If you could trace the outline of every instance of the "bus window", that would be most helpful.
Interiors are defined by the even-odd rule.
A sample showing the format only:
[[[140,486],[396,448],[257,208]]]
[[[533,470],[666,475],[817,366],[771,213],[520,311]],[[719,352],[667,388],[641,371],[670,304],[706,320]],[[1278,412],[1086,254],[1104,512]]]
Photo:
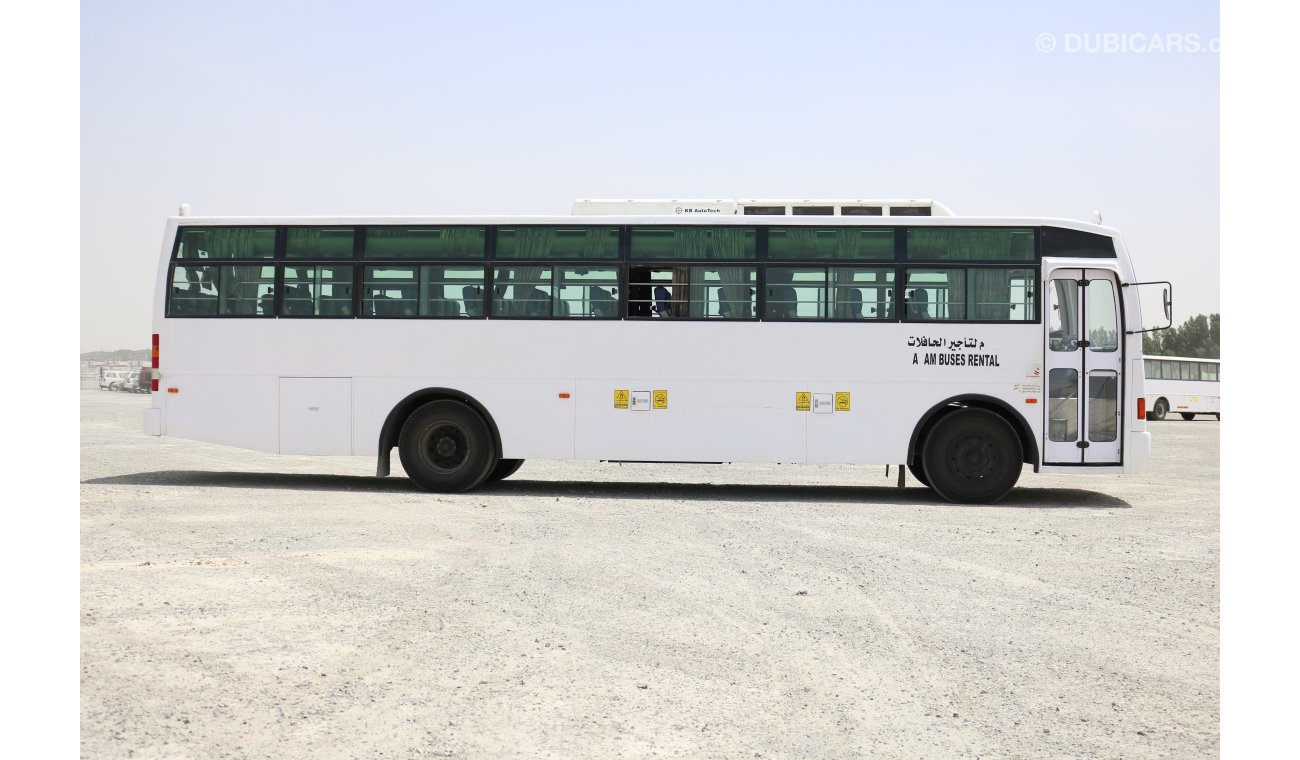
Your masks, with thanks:
[[[275,254],[276,229],[271,227],[188,227],[181,230],[176,253],[177,259],[206,259],[211,260],[272,258]]]
[[[753,259],[756,255],[756,229],[752,227],[631,227],[631,256],[635,259],[697,260],[702,259]]]
[[[618,316],[618,270],[610,268],[561,267],[556,269],[554,316],[582,318],[614,318]]]
[[[698,267],[691,267],[689,317],[696,318],[751,319],[755,316],[754,308],[757,279],[756,268],[743,266],[729,267]]]
[[[363,301],[362,312],[364,316],[387,317],[414,317],[418,315],[417,297],[418,291],[418,280],[416,267],[366,267],[363,285]]]
[[[1118,373],[1111,371],[1089,372],[1088,379],[1089,400],[1088,407],[1088,440],[1094,442],[1110,442],[1116,440],[1118,433]]]
[[[351,316],[352,310],[353,266],[325,266],[307,265],[303,266],[285,266],[284,271],[284,293],[281,313],[286,316]]]
[[[687,317],[690,267],[634,267],[629,268],[628,299],[628,318],[674,318]]]
[[[1049,371],[1049,421],[1048,428],[1049,440],[1059,442],[1068,442],[1078,440],[1078,371],[1072,368],[1054,368]]]
[[[1078,283],[1072,280],[1054,279],[1050,290],[1049,343],[1051,351],[1073,351],[1077,349],[1078,302]]]
[[[531,318],[545,318],[553,316],[552,301],[553,290],[551,266],[508,266],[494,268],[494,288],[491,317]]]
[[[776,320],[793,319],[824,319],[826,315],[827,287],[827,272],[825,268],[805,269],[770,267],[766,271],[766,285],[764,318]]]
[[[373,259],[393,258],[398,259],[426,258],[457,259],[484,259],[486,234],[484,227],[470,226],[436,227],[405,227],[373,226],[366,228],[365,257]]]
[[[892,319],[893,269],[836,267],[818,268],[767,267],[766,275],[764,319],[790,319],[883,320]]]
[[[966,319],[965,269],[907,269],[906,274],[905,288],[906,320],[911,321],[950,321]]]
[[[1097,279],[1089,281],[1087,289],[1087,311],[1089,351],[1096,352],[1110,352],[1118,350],[1119,339],[1115,295],[1113,284],[1108,280]]]
[[[1000,268],[968,269],[971,288],[971,319],[977,321],[1020,322],[1032,321],[1035,316],[1034,270],[1019,268],[1006,269]]]
[[[287,231],[285,257],[292,259],[313,259],[317,258],[338,259],[351,259],[354,254],[355,228],[350,227],[289,227]]]
[[[638,267],[630,267],[628,317],[633,318],[751,319],[755,316],[757,268],[752,266],[719,267],[689,266]]]
[[[891,260],[895,258],[895,231],[891,228],[880,229],[843,227],[827,228],[805,227],[773,227],[768,229],[768,260],[803,260],[820,259],[859,260],[868,259]]]
[[[538,227],[499,227],[496,232],[495,257],[503,259],[573,259],[618,258],[618,228],[609,226],[593,227]]]
[[[483,267],[468,265],[430,266],[420,266],[420,316],[457,318],[463,316],[482,316],[481,308],[485,271]],[[473,313],[476,307],[478,314]]]
[[[831,318],[836,319],[891,320],[895,318],[893,307],[894,270],[881,268],[863,268],[831,267],[829,273],[833,308]]]
[[[218,303],[218,313],[223,316],[273,316],[273,309],[269,307],[273,303],[274,293],[274,267],[254,265],[219,266]]]
[[[1034,231],[1030,229],[1007,229],[914,227],[907,229],[907,259],[912,260],[957,261],[1034,261]],[[891,209],[891,215],[899,216],[899,209]]]

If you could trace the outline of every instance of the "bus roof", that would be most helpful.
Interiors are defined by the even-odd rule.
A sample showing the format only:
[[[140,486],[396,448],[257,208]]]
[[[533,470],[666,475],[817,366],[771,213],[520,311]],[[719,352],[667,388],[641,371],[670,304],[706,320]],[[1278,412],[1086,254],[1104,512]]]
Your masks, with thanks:
[[[941,226],[968,227],[972,226],[1025,227],[1051,226],[1119,238],[1120,232],[1114,228],[1080,220],[1044,217],[881,216],[727,215],[684,214],[680,215],[452,215],[424,216],[418,215],[386,216],[173,216],[168,219],[184,226],[312,226],[335,225],[451,225],[461,224],[508,225],[528,224],[543,225],[632,225],[643,226],[674,225],[849,226]]]

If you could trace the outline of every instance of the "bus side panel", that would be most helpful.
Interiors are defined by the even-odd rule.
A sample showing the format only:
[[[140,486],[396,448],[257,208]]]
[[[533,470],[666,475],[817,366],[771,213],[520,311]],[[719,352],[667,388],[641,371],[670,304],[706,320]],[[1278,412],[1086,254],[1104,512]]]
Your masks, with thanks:
[[[1220,413],[1219,383],[1213,382],[1152,379],[1147,379],[1145,389],[1148,412],[1152,409],[1158,399],[1163,398],[1168,402],[1170,414],[1184,413],[1209,414]]]
[[[354,377],[353,452],[360,455],[376,455],[381,428],[389,414],[411,394],[430,388],[447,388],[462,392],[480,403],[495,422],[501,437],[503,458],[523,458],[574,459],[574,385],[572,380],[553,378],[468,378],[443,376],[422,378]]]
[[[165,404],[163,431],[165,435],[273,453],[279,450],[277,425],[278,415],[279,380],[277,376],[254,375],[193,374],[172,372],[167,374],[158,395]]]
[[[870,384],[835,382],[813,383],[810,389],[818,401],[830,400],[832,411],[826,412],[823,405],[807,414],[809,430],[808,462],[816,464],[876,464],[899,463],[905,461],[911,431],[927,410],[941,398],[925,390],[934,384],[910,384],[895,381]],[[934,390],[942,394],[951,390],[946,386]]]
[[[807,413],[795,410],[795,394],[807,385],[789,381],[774,382],[647,379],[643,378],[580,380],[577,385],[577,458],[638,461],[759,462],[802,463],[806,461]],[[626,408],[620,408],[618,391],[628,393]]]

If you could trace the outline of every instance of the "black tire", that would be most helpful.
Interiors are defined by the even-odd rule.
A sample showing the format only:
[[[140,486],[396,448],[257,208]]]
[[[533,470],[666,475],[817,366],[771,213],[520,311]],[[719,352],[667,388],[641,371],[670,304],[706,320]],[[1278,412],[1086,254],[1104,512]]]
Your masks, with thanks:
[[[941,418],[926,438],[922,453],[922,466],[932,489],[943,498],[956,503],[993,503],[1003,498],[1017,482],[1022,467],[1023,451],[1017,435],[1008,422],[996,413],[983,409],[967,408],[947,414]]]
[[[1194,419],[1195,415],[1194,413],[1180,413],[1180,416],[1186,421],[1190,421]]]
[[[916,480],[926,487],[930,487],[929,481],[924,472],[919,459],[916,463],[907,465],[908,470]]]
[[[449,493],[467,491],[481,484],[497,463],[496,452],[488,426],[478,414],[458,401],[441,400],[427,403],[415,410],[403,425],[399,438],[399,452],[402,465],[409,477],[421,487],[429,491]]]
[[[502,480],[511,476],[521,467],[525,460],[521,459],[501,459],[496,466],[488,475],[484,482],[493,482]]]
[[[1162,398],[1156,401],[1148,416],[1151,420],[1160,421],[1165,420],[1169,410],[1168,404],[1166,400]]]
[[[114,392],[118,391],[119,387],[117,383],[110,383],[108,390]]]
[[[1216,419],[1216,421],[1220,420],[1220,413],[1215,413],[1214,415]]]

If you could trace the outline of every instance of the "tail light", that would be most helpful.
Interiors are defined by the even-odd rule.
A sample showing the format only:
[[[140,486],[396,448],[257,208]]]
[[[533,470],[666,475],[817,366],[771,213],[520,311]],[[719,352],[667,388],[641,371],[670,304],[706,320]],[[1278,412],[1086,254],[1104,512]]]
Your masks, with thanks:
[[[1137,419],[1142,420],[1146,420],[1146,401],[1144,397],[1137,398]]]
[[[152,334],[151,357],[152,361],[151,365],[153,370],[151,373],[151,390],[155,392],[159,390],[160,381],[159,378],[159,334]]]

